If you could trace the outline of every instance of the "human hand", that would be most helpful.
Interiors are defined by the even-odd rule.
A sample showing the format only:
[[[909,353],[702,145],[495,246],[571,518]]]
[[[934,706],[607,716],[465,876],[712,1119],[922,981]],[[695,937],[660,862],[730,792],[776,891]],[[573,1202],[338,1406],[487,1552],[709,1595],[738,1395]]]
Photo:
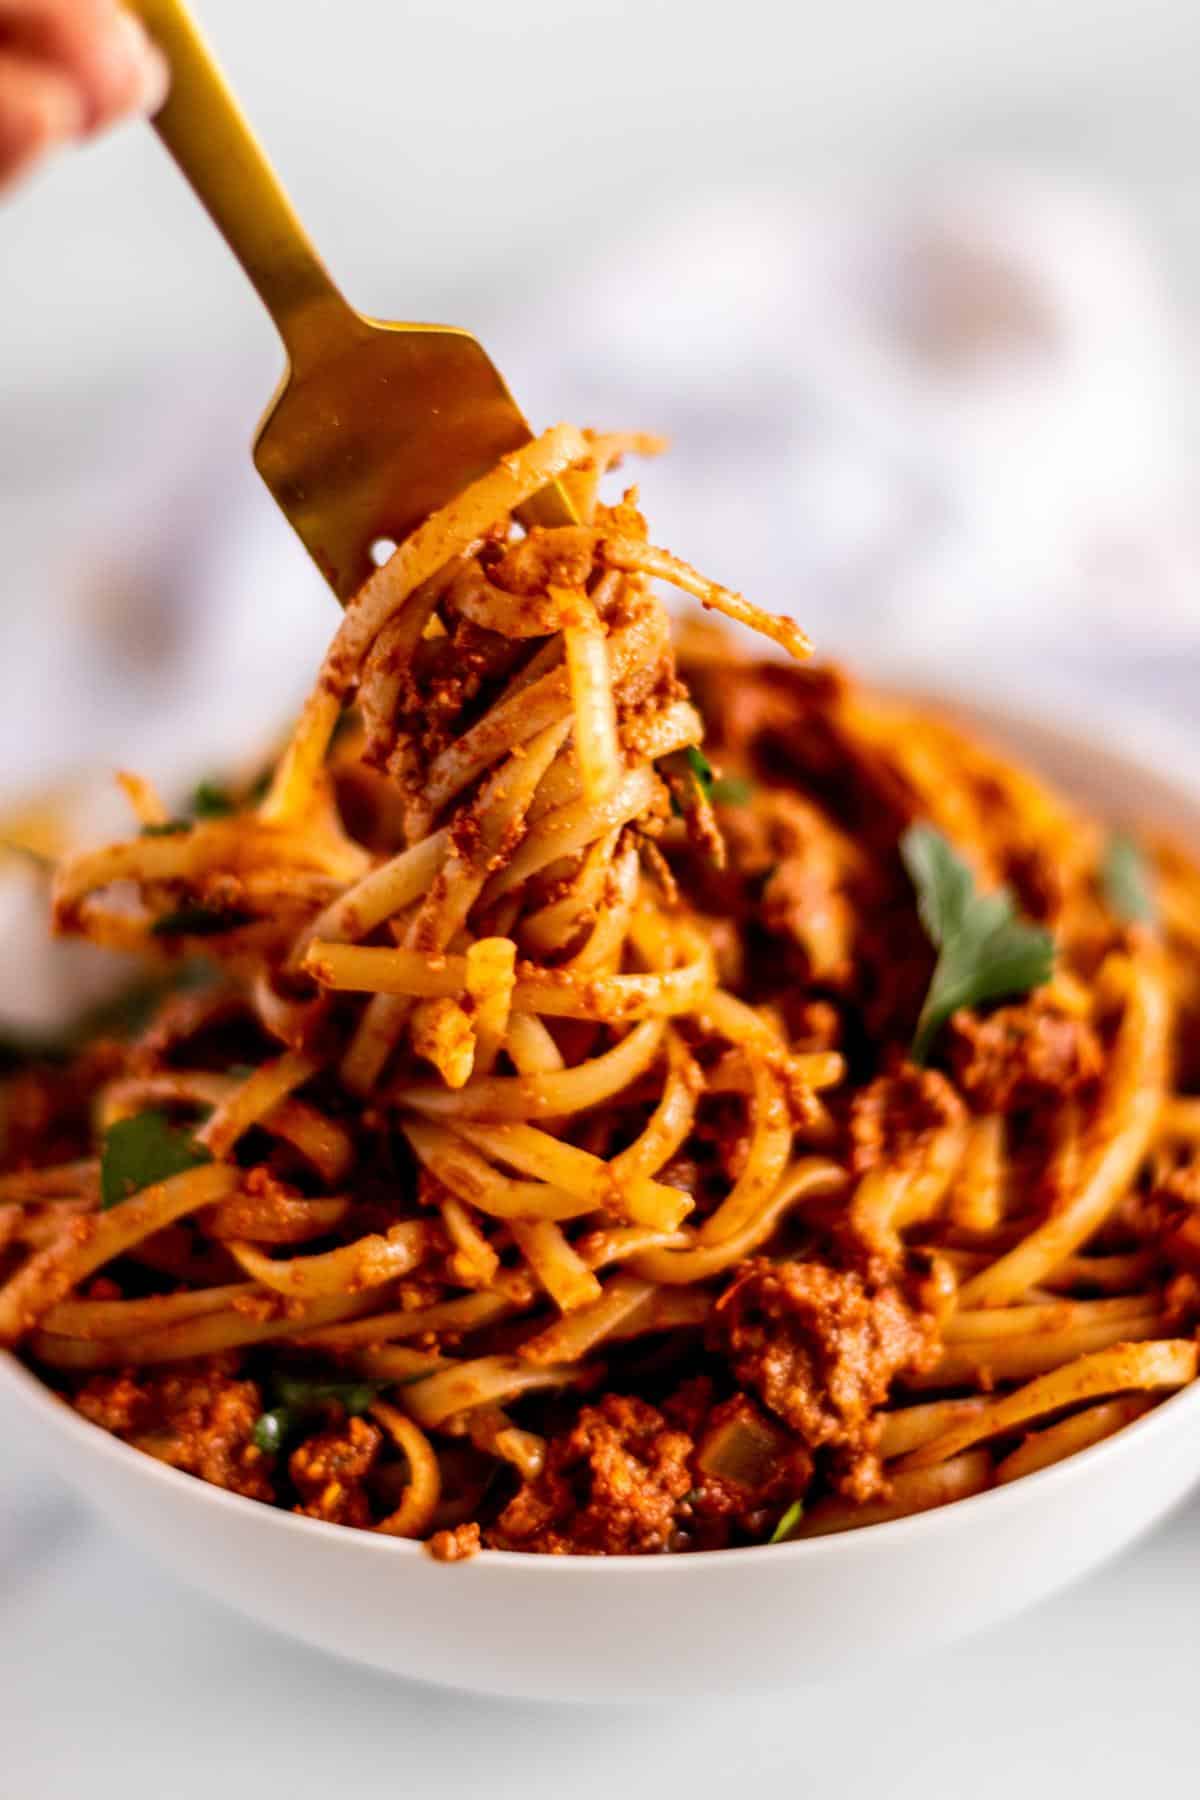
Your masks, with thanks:
[[[87,137],[132,112],[156,110],[166,92],[167,72],[164,58],[150,43],[138,21],[116,0],[0,0],[0,190],[18,180],[46,153],[61,144]]]

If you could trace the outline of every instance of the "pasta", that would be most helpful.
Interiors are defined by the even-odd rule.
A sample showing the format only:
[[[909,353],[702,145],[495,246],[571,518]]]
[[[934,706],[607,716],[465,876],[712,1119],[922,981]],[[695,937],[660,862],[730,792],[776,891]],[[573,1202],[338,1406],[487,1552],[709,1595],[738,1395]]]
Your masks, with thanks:
[[[123,774],[136,834],[62,862],[53,889],[57,930],[143,953],[161,993],[148,1024],[6,1078],[0,1180],[0,1335],[85,1417],[182,1471],[330,1523],[420,1540],[447,1561],[484,1549],[602,1554],[716,1550],[869,1525],[974,1496],[1099,1443],[1196,1378],[1200,1286],[1200,874],[1173,846],[1132,847],[948,724],[809,664],[805,634],[651,544],[634,489],[606,505],[598,483],[621,456],[658,443],[559,426],[509,457],[401,544],[348,607],[292,736],[259,786],[176,819],[147,780]],[[672,629],[656,580],[767,638],[784,657],[755,663],[706,622]],[[574,503],[576,525],[521,528],[521,506],[555,478]]]

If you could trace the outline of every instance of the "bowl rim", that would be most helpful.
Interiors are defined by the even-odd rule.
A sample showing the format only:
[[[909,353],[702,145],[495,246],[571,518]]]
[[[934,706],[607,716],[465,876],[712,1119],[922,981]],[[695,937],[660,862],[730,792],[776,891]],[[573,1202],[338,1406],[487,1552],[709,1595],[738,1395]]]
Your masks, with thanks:
[[[1074,682],[1032,678],[1016,703],[971,671],[918,662],[858,657],[856,669],[868,684],[950,716],[963,710],[985,734],[994,728],[1018,738],[1025,732],[1124,766],[1130,775],[1150,782],[1200,812],[1200,755],[1185,730],[1138,703],[1097,693]],[[1053,1487],[1088,1478],[1108,1460],[1183,1423],[1185,1408],[1200,1409],[1200,1379],[1167,1397],[1117,1432],[1040,1470],[941,1507],[818,1537],[695,1553],[554,1556],[487,1549],[453,1567],[516,1570],[560,1580],[565,1569],[579,1576],[619,1573],[708,1570],[710,1578],[752,1556],[755,1567],[783,1559],[825,1561],[856,1552],[881,1554],[932,1533],[968,1530],[982,1513],[994,1518],[1033,1503]],[[0,1390],[7,1386],[34,1415],[40,1413],[67,1437],[178,1495],[260,1523],[263,1528],[345,1545],[348,1552],[406,1558],[427,1557],[426,1544],[310,1518],[215,1486],[156,1460],[81,1416],[14,1353],[0,1349]],[[1036,745],[1028,760],[1037,767]]]

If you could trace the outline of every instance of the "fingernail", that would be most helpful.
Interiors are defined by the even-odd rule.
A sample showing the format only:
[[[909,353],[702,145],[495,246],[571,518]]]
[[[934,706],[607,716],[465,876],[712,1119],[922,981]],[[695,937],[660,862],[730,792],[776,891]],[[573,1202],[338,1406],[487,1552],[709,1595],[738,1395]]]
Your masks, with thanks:
[[[153,44],[138,19],[128,12],[121,11],[118,23],[122,52],[130,71],[133,85],[129,104],[134,110],[154,114],[165,100],[169,85],[169,70],[167,62],[161,51]]]

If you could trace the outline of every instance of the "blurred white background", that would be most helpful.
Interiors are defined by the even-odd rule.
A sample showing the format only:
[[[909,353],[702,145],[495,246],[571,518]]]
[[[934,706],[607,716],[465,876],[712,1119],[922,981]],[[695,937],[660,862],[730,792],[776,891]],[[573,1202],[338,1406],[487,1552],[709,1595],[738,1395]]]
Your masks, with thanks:
[[[806,188],[830,175],[875,177],[984,154],[1059,163],[1114,187],[1169,245],[1181,279],[1200,282],[1195,213],[1195,63],[1200,27],[1191,0],[910,0],[903,7],[874,0],[744,0],[735,8],[708,0],[410,0],[197,0],[196,8],[318,237],[360,303],[386,316],[433,316],[509,294],[562,291],[565,277],[643,213],[688,204],[733,181]],[[136,378],[154,355],[174,356],[183,325],[215,344],[226,334],[266,344],[266,326],[248,321],[243,292],[198,215],[188,216],[169,172],[131,134],[44,181],[4,216],[4,377],[37,387],[49,357],[69,360],[77,380]]]

